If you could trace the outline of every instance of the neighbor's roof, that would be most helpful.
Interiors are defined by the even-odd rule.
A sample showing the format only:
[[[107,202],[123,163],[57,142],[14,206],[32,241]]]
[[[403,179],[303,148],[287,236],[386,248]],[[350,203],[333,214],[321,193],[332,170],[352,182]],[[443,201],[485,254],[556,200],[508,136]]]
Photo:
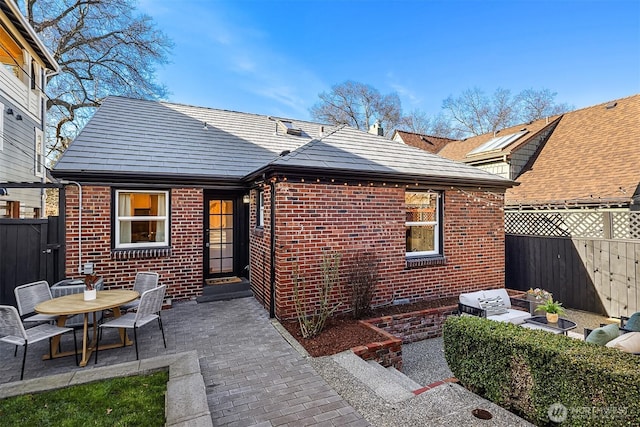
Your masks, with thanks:
[[[59,71],[59,66],[51,54],[39,38],[35,31],[27,21],[19,9],[14,0],[0,0],[0,9],[5,15],[44,63],[47,68],[55,71]]]
[[[640,190],[640,95],[634,95],[629,97],[566,113],[562,118],[530,168],[520,175],[517,180],[521,185],[507,191],[506,202],[511,205],[563,204],[580,203],[602,204],[622,202],[627,204]]]
[[[286,119],[294,129],[302,129],[299,136],[286,134],[275,118],[267,116],[152,101],[148,101],[109,96],[63,155],[53,170],[54,176],[69,179],[93,177],[160,177],[169,178],[238,181],[266,170],[319,171],[356,175],[422,178],[445,183],[472,183],[508,187],[514,183],[496,175],[349,127],[331,127],[315,123]]]
[[[397,141],[398,139],[408,145],[419,148],[432,153],[438,153],[444,146],[453,141],[457,141],[457,140],[449,138],[434,136],[399,130],[396,130],[392,139]]]
[[[487,133],[482,135],[471,137],[461,141],[452,141],[441,149],[438,154],[447,158],[460,161],[471,161],[482,158],[490,157],[494,158],[510,154],[514,150],[519,147],[548,126],[552,126],[555,121],[561,116],[553,116],[553,117],[537,120],[529,123],[519,124],[508,128],[502,129],[494,135],[493,133]],[[481,154],[477,155],[469,154],[475,149],[480,147],[494,138],[506,135],[510,135],[525,131],[527,133],[500,150],[491,152],[486,155]]]

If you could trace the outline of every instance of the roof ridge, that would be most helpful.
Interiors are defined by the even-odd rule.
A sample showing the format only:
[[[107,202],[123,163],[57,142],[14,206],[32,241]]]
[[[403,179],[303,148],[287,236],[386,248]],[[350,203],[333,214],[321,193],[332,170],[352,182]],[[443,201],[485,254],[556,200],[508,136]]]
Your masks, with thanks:
[[[286,120],[322,126],[333,126],[329,124],[294,118],[265,114],[246,112],[212,107],[204,106],[199,106],[190,104],[161,100],[153,100],[116,95],[109,95],[104,99],[113,98],[118,98],[131,101],[140,101],[148,103],[152,103],[177,106],[191,108],[199,110],[203,110],[216,111],[226,113],[230,113],[267,118],[271,117],[280,120]]]

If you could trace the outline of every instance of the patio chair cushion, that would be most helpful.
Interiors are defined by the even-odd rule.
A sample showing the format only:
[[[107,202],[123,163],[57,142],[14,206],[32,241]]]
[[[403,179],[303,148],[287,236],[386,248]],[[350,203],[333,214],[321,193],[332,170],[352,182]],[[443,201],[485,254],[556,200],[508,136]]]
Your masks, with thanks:
[[[625,323],[625,329],[631,331],[640,332],[640,312],[635,312],[637,313],[632,314],[629,318]]]
[[[619,336],[619,329],[618,324],[614,323],[594,329],[587,337],[584,341],[591,343],[603,346]]]
[[[621,335],[618,337],[610,341],[605,345],[608,347],[615,348],[628,353],[640,353],[640,332],[630,332]]]
[[[479,298],[478,302],[481,309],[486,310],[488,316],[499,315],[507,313],[508,311],[503,300],[501,296],[495,296],[488,298]]]

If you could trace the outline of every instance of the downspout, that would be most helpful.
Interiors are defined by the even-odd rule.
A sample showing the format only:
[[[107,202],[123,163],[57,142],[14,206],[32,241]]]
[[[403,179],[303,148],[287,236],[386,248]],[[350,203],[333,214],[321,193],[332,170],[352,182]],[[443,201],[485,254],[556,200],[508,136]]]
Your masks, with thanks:
[[[275,318],[275,280],[276,276],[275,261],[276,260],[275,251],[276,247],[275,240],[276,235],[275,228],[276,221],[275,220],[276,198],[276,188],[275,183],[273,180],[270,184],[271,200],[271,213],[270,217],[271,235],[271,251],[270,256],[271,260],[270,265],[270,295],[269,314],[270,318]]]
[[[74,184],[78,186],[79,196],[79,202],[78,225],[78,274],[82,276],[82,251],[81,247],[82,229],[82,188],[80,184],[75,181],[61,180],[59,182],[62,184]]]

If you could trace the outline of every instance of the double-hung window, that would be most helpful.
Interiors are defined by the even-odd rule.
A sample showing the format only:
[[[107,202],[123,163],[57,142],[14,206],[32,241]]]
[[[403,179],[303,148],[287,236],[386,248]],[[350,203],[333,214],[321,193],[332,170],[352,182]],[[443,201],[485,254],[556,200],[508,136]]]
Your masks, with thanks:
[[[168,191],[115,190],[115,248],[161,247],[169,245],[169,195]]]
[[[257,200],[256,219],[256,223],[257,227],[263,227],[264,225],[264,191],[262,190],[258,190],[257,193]]]
[[[441,255],[441,248],[442,226],[440,218],[441,202],[441,194],[436,192],[428,192],[406,191],[405,195],[406,209],[406,253],[407,257],[415,257]]]

